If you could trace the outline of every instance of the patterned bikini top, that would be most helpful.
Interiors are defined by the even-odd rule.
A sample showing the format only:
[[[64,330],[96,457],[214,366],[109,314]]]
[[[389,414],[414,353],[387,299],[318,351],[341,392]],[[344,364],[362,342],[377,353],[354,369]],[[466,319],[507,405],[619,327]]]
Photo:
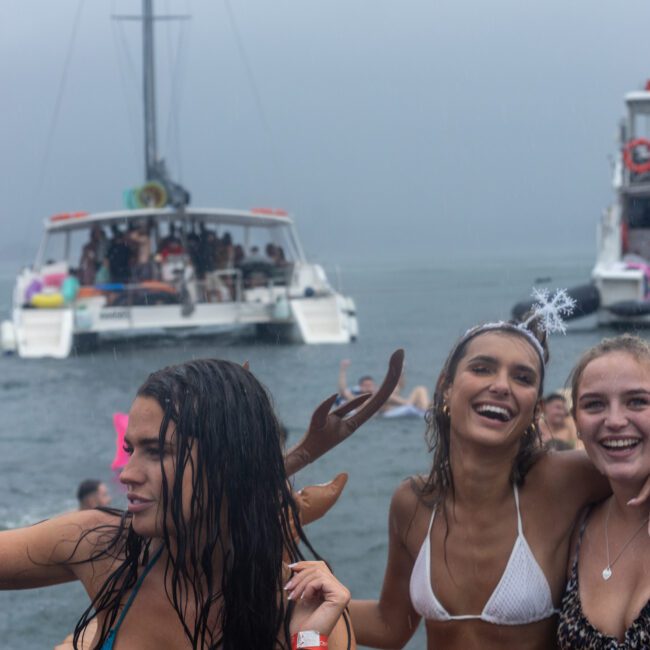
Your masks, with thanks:
[[[581,543],[589,516],[589,511],[584,518],[579,533],[578,541],[572,566],[570,578],[562,601],[557,636],[559,650],[570,650],[576,648],[587,650],[621,650],[650,648],[650,601],[643,607],[638,616],[626,631],[622,641],[602,633],[591,624],[584,614],[582,609],[579,591],[578,570],[578,560]]]

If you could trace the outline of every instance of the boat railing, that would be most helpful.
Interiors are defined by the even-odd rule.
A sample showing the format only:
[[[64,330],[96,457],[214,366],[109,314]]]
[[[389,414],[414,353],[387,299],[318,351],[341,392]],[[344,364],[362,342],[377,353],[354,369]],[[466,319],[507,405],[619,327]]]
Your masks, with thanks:
[[[104,307],[124,307],[229,303],[262,302],[275,303],[281,293],[289,294],[289,284],[286,275],[270,274],[249,274],[238,267],[209,272],[203,279],[197,279],[192,273],[187,274],[185,269],[180,269],[164,281],[154,274],[137,279],[131,277],[126,281],[113,280],[78,286],[74,294],[69,295],[61,284],[64,274],[49,274],[45,279],[58,280],[60,285],[48,287],[46,281],[42,301],[44,306],[54,306],[57,299],[62,303],[91,304],[100,299]],[[33,294],[42,289],[43,282],[32,280],[29,286],[21,287],[19,303],[27,307],[40,305],[37,300],[32,306]]]

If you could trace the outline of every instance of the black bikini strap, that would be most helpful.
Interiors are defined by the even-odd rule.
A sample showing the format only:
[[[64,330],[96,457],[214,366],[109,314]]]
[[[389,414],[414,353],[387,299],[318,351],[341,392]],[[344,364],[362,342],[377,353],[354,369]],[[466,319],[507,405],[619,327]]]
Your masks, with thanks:
[[[575,569],[577,565],[581,545],[584,533],[586,529],[588,520],[590,516],[594,506],[590,506],[584,510],[584,511],[580,521],[580,527],[574,557],[572,569],[576,570]]]

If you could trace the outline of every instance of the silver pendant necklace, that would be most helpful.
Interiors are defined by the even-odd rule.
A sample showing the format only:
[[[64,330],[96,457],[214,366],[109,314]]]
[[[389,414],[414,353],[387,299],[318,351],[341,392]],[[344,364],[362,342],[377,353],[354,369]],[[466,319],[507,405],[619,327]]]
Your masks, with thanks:
[[[612,575],[612,568],[617,561],[629,545],[648,522],[650,518],[650,516],[643,520],[641,524],[632,535],[625,543],[612,562],[610,562],[608,532],[608,525],[611,508],[613,500],[612,496],[607,511],[605,526],[605,536],[606,546],[607,566],[603,569],[602,574],[603,580],[608,581]]]

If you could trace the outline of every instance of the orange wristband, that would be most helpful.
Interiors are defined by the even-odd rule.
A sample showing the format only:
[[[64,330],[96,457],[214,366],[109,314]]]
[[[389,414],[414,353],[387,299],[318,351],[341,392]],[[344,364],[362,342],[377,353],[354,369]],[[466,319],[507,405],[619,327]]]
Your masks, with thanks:
[[[327,650],[328,646],[328,636],[322,635],[315,631],[301,631],[293,634],[291,638],[292,650],[314,650],[323,648]]]

